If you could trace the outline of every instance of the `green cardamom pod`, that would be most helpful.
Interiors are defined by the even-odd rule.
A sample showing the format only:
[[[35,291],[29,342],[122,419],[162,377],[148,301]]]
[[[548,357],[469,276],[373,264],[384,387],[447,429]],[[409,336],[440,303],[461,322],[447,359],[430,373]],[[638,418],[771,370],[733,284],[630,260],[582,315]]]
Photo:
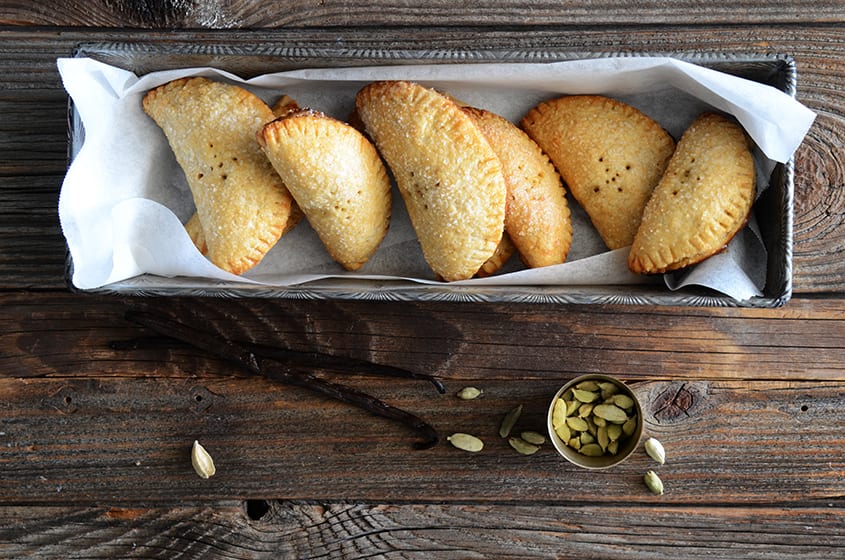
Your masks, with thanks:
[[[653,471],[649,470],[644,476],[644,482],[648,489],[653,493],[657,495],[662,495],[664,491],[664,486],[662,481],[657,474]]]
[[[484,445],[482,440],[472,435],[458,432],[451,435],[446,438],[453,446],[459,449],[470,452],[478,452],[482,450]]]
[[[192,447],[192,453],[191,455],[192,465],[197,474],[202,478],[207,479],[214,475],[216,471],[216,468],[210,455],[206,450],[199,442],[195,440]]]
[[[539,446],[531,443],[519,437],[510,437],[508,440],[509,445],[514,449],[521,454],[526,455],[530,455],[534,453],[539,450]]]
[[[468,386],[463,388],[457,393],[457,397],[463,400],[470,400],[475,399],[482,395],[483,391],[475,387]]]
[[[624,410],[613,404],[599,404],[594,407],[593,412],[596,416],[603,418],[608,421],[621,424],[627,421],[628,417]]]
[[[519,435],[522,439],[532,444],[537,445],[542,445],[546,441],[545,437],[541,434],[537,432],[533,431],[524,431]]]
[[[520,404],[506,414],[501,423],[499,430],[500,437],[504,438],[508,437],[513,427],[519,418],[522,412],[523,406]]]
[[[656,439],[652,437],[645,442],[644,447],[647,454],[653,459],[660,464],[665,464],[665,450],[662,444]]]

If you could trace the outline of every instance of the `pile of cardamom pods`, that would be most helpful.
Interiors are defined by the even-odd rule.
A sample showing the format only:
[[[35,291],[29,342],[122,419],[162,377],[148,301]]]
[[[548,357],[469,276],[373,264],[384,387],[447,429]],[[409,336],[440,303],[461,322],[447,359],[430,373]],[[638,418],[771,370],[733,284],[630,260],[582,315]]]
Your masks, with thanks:
[[[584,380],[565,392],[554,404],[552,416],[552,423],[556,434],[566,445],[587,456],[615,455],[623,442],[635,433],[637,426],[637,416],[634,399],[620,391],[618,385],[612,382]]]

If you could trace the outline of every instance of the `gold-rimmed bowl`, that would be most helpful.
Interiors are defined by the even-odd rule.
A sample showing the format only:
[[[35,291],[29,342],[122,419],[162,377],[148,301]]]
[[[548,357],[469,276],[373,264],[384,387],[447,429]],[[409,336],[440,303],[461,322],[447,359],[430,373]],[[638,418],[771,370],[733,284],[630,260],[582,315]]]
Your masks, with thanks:
[[[611,467],[624,461],[637,447],[643,431],[643,418],[642,409],[638,399],[634,392],[621,380],[611,376],[600,374],[587,374],[572,379],[558,390],[550,404],[547,417],[547,427],[550,438],[557,451],[570,462],[580,467],[590,469],[602,469]],[[605,450],[599,455],[587,455],[569,443],[563,440],[556,429],[554,412],[556,403],[565,396],[573,389],[582,386],[586,382],[593,382],[599,384],[613,384],[616,388],[616,394],[626,395],[633,401],[633,405],[627,413],[635,422],[633,431],[628,435],[624,434],[618,438],[618,444],[614,453]],[[599,396],[594,403],[604,403],[605,399],[599,389]],[[598,443],[597,434],[592,434]]]

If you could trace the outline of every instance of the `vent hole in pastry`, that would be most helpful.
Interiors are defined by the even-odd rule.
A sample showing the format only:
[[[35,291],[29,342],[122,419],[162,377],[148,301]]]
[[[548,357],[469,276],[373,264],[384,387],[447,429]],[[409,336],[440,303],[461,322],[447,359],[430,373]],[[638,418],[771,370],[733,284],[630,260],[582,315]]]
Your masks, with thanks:
[[[617,190],[619,193],[623,192],[623,189],[620,185],[618,188],[617,186]]]
[[[673,190],[672,194],[673,196],[677,196],[679,193],[679,191],[677,190]]]
[[[204,174],[202,173],[198,173],[197,175],[197,179],[202,179],[204,176]]]
[[[626,170],[631,170],[632,166],[631,164],[626,164],[625,169]]]
[[[218,168],[222,168],[223,166],[223,162],[219,162],[217,166]]]
[[[600,192],[600,187],[598,186],[594,186],[593,188],[593,192],[596,193]]]
[[[226,180],[228,177],[228,175],[226,174],[224,174],[221,176],[223,180]]]

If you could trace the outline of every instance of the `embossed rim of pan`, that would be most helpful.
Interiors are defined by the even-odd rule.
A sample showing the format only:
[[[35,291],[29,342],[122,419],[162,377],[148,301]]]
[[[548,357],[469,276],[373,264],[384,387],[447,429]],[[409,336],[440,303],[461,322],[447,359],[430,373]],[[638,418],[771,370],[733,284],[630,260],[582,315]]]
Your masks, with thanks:
[[[547,431],[556,450],[568,461],[580,467],[588,469],[605,469],[619,464],[629,457],[638,446],[642,435],[644,424],[642,409],[639,400],[630,387],[618,378],[602,374],[585,374],[572,379],[560,388],[551,401],[547,416]],[[553,426],[553,411],[555,403],[567,390],[580,383],[589,380],[604,382],[611,382],[619,386],[621,392],[629,396],[634,402],[634,407],[637,414],[637,421],[634,433],[628,438],[615,455],[605,455],[598,457],[591,457],[583,455],[563,442],[556,433]]]

